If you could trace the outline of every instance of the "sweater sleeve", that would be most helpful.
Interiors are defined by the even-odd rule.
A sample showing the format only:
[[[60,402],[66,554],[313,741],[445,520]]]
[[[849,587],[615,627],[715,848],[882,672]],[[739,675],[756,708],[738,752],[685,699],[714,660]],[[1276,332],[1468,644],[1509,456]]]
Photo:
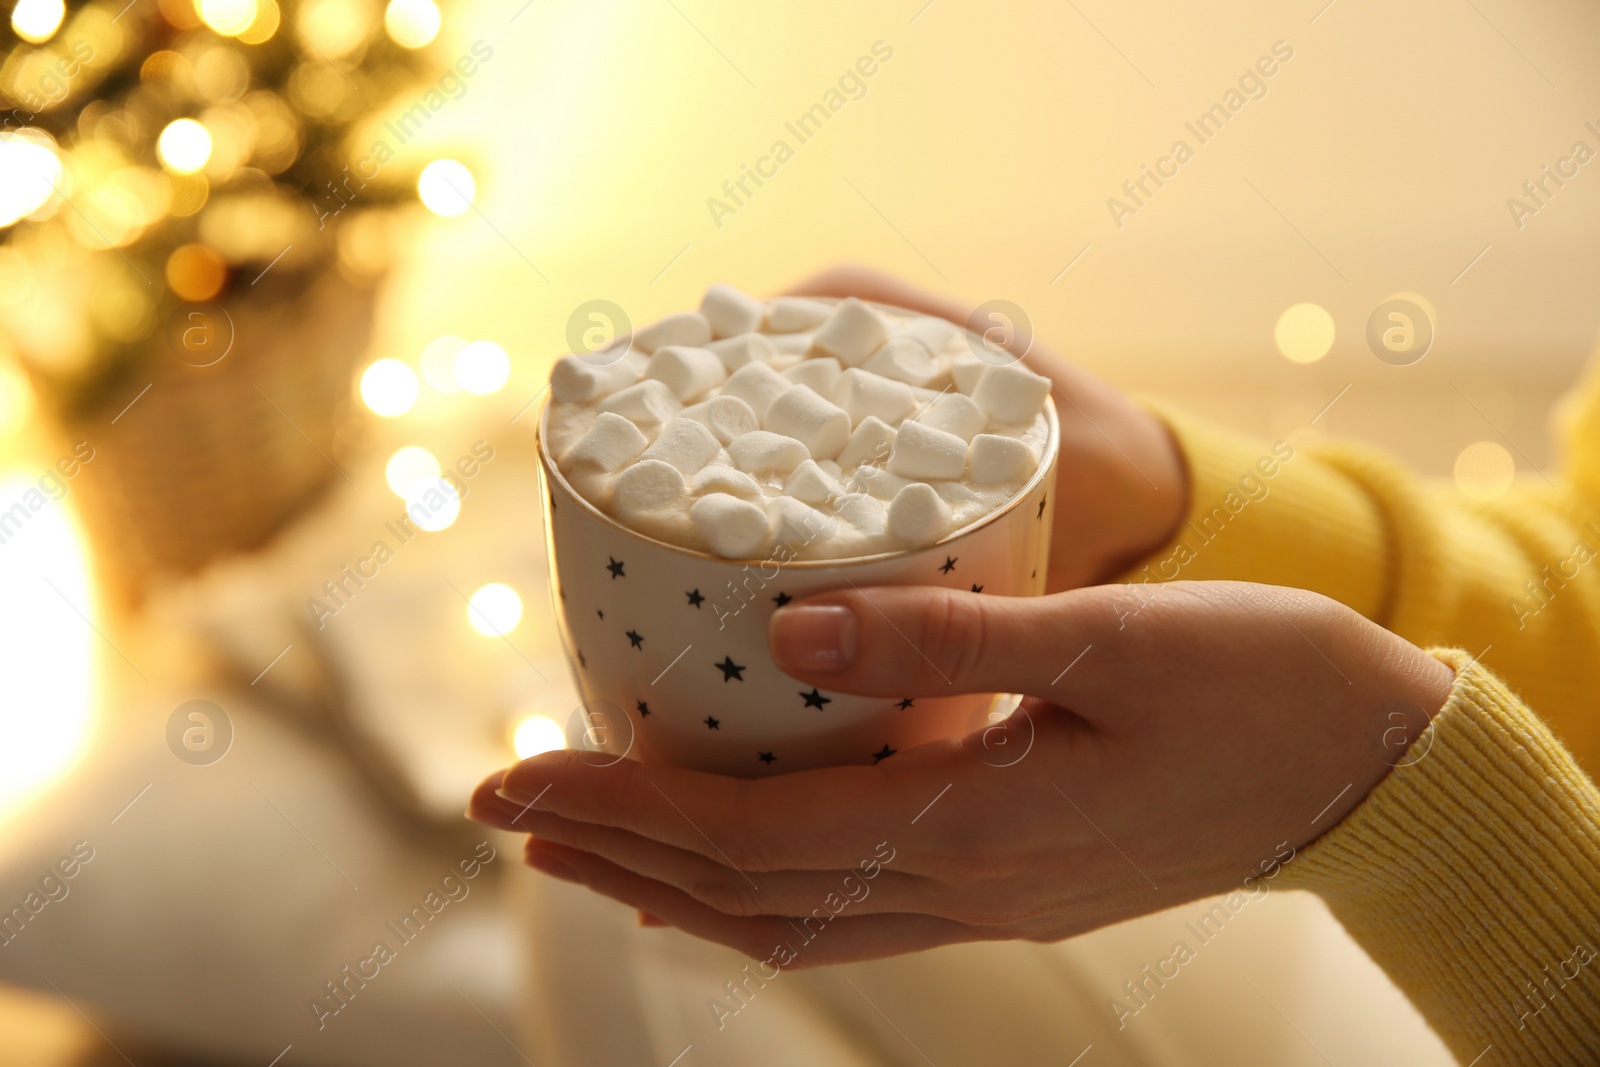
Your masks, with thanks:
[[[1567,401],[1564,423],[1565,468],[1534,475],[1491,504],[1470,501],[1448,486],[1427,482],[1378,450],[1352,443],[1270,444],[1223,430],[1156,402],[1149,402],[1170,428],[1190,468],[1190,511],[1172,541],[1123,578],[1132,582],[1183,579],[1236,579],[1299,587],[1327,594],[1420,646],[1463,646],[1482,657],[1528,701],[1591,771],[1600,766],[1600,717],[1593,698],[1600,685],[1600,378],[1599,373]]]
[[[1346,818],[1282,870],[1283,884],[1317,892],[1351,934],[1417,1006],[1462,1064],[1559,1065],[1600,1063],[1600,792],[1545,726],[1500,681],[1462,650],[1435,650],[1434,654],[1458,671],[1450,699],[1398,766]]]

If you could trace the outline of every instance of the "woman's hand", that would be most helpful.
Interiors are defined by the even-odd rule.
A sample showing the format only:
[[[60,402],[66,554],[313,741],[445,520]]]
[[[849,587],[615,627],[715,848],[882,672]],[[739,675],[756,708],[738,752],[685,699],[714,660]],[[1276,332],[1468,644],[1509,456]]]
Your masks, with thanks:
[[[774,656],[789,674],[831,690],[881,696],[1012,691],[1030,695],[1021,712],[997,727],[898,753],[880,763],[745,780],[624,761],[600,767],[589,752],[565,751],[534,757],[483,783],[473,796],[471,816],[509,830],[530,832],[526,861],[701,936],[782,966],[861,960],[973,939],[1059,939],[1264,878],[1361,802],[1445,702],[1454,677],[1448,666],[1332,601],[1303,591],[1245,584],[1180,582],[1161,586],[1103,586],[1036,598],[1006,598],[924,588],[879,588],[818,595],[779,610],[769,632]]]
[[[1057,470],[1054,533],[1048,579],[1051,592],[1106,581],[1163,546],[1178,527],[1188,505],[1187,475],[1183,459],[1164,424],[1114,388],[1082,371],[1035,340],[1025,354],[1028,366],[1052,379],[1061,430],[1061,461]],[[853,296],[946,318],[960,326],[987,329],[989,323],[969,323],[970,307],[920,290],[890,276],[858,267],[840,267],[810,278],[797,287],[795,293],[823,296]]]

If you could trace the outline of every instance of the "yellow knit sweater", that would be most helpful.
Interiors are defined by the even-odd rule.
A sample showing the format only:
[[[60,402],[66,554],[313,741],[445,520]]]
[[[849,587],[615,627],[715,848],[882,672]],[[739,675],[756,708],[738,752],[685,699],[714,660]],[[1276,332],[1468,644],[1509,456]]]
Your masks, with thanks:
[[[1600,764],[1600,371],[1563,406],[1564,466],[1522,483],[1492,505],[1468,502],[1445,487],[1424,483],[1381,453],[1348,443],[1298,448],[1286,462],[1265,443],[1218,430],[1158,404],[1190,464],[1191,512],[1175,540],[1126,580],[1239,579],[1313,589],[1339,600],[1418,645],[1429,647],[1458,673],[1449,702],[1399,766],[1343,821],[1283,872],[1290,884],[1319,893],[1353,936],[1411,998],[1463,1064],[1600,1064],[1600,791],[1587,774]]]

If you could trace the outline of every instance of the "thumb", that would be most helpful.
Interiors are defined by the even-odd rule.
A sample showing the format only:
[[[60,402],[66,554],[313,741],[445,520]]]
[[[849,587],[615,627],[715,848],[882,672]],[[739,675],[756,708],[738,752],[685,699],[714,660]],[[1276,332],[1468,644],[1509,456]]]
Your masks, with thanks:
[[[787,674],[836,691],[872,696],[889,696],[1008,692],[1061,697],[1052,684],[1090,642],[1089,632],[1099,628],[1089,609],[1099,600],[1086,589],[1042,597],[1008,597],[913,586],[842,590],[809,597],[779,609],[769,623],[769,645],[775,661]]]

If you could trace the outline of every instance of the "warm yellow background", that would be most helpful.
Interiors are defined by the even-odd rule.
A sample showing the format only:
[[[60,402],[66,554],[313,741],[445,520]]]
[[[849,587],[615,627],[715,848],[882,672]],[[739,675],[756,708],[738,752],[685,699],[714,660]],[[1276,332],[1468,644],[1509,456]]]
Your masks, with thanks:
[[[1185,398],[1197,407],[1263,431],[1301,426],[1348,381],[1356,386],[1320,426],[1374,438],[1442,474],[1465,443],[1504,431],[1536,463],[1546,455],[1545,408],[1593,342],[1600,305],[1600,161],[1589,165],[1519,232],[1505,201],[1568,149],[1600,115],[1600,10],[1576,1],[1527,7],[1491,0],[1434,0],[1397,6],[1350,0],[1225,5],[965,2],[718,4],[697,0],[555,3],[495,0],[448,17],[440,48],[451,56],[481,37],[496,56],[406,153],[461,155],[479,176],[480,213],[436,224],[393,295],[386,344],[402,356],[435,332],[498,336],[516,356],[544,361],[563,350],[566,315],[587,298],[610,297],[640,320],[695,303],[705,283],[722,278],[761,293],[842,258],[870,262],[973,301],[1001,296],[1027,308],[1043,337],[1116,381]],[[704,203],[881,38],[895,58],[735,216],[717,229]],[[1294,47],[1295,58],[1120,231],[1105,204],[1279,39]],[[1424,362],[1402,370],[1378,364],[1362,340],[1367,313],[1392,291],[1422,293],[1437,309],[1438,342]],[[1339,327],[1332,353],[1314,366],[1288,365],[1271,343],[1276,316],[1301,300],[1326,306]]]

